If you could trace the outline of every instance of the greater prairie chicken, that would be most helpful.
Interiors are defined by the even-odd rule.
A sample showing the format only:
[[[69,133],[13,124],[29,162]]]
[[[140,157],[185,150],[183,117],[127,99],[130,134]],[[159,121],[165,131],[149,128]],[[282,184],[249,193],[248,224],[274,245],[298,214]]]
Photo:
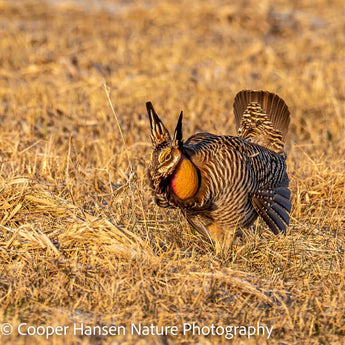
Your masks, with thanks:
[[[182,111],[179,117],[173,138],[172,138],[155,111],[150,101],[146,103],[151,127],[151,136],[153,147],[148,171],[150,183],[157,204],[162,207],[175,207],[180,208],[191,226],[200,233],[216,241],[223,240],[241,228],[250,227],[259,215],[262,218],[273,233],[286,232],[291,208],[288,176],[286,172],[284,145],[290,119],[290,113],[284,101],[278,95],[265,91],[242,90],[236,95],[233,106],[238,136],[220,136],[208,133],[199,133],[192,136],[184,142],[182,138]]]

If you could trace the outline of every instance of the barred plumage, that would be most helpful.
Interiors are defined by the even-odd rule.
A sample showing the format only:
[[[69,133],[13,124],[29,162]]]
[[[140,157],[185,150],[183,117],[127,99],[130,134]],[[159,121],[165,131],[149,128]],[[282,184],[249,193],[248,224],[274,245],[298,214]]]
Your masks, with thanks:
[[[150,102],[146,104],[150,120],[153,149],[149,170],[149,179],[157,204],[162,207],[179,207],[192,227],[202,234],[215,240],[223,240],[242,227],[246,228],[252,225],[259,215],[274,233],[285,232],[289,222],[289,213],[291,209],[289,185],[285,161],[284,145],[290,118],[288,109],[284,101],[275,94],[264,91],[243,90],[236,95],[234,103],[234,111],[239,137],[227,136],[219,136],[208,133],[199,133],[192,136],[185,142],[182,141],[182,111],[172,140]]]

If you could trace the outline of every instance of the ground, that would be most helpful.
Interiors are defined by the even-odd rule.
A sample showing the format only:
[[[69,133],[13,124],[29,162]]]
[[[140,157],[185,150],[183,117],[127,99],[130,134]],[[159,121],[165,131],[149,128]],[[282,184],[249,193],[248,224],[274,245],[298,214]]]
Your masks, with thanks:
[[[8,322],[13,326],[12,334],[0,336],[2,344],[220,344],[230,341],[237,344],[340,344],[345,342],[345,159],[345,29],[343,0],[287,1],[282,0],[208,1],[63,1],[46,1],[0,1],[0,290],[1,333],[9,333]],[[150,99],[168,128],[173,129],[180,111],[184,111],[184,138],[200,131],[236,135],[231,104],[237,92],[245,88],[270,90],[279,94],[287,103],[291,112],[291,123],[287,141],[288,165],[292,195],[291,223],[287,235],[274,236],[261,221],[229,250],[218,252],[192,232],[178,210],[159,209],[154,203],[147,183],[146,170],[151,148],[145,102]],[[262,326],[272,327],[272,335],[235,335],[228,341],[224,336],[183,335],[182,325],[193,322],[200,327],[231,326]],[[74,335],[72,328],[84,326],[124,326],[127,332],[116,336]],[[132,325],[177,326],[178,334],[137,336],[129,331]],[[18,333],[41,333],[49,327],[69,327],[64,335],[22,335]]]

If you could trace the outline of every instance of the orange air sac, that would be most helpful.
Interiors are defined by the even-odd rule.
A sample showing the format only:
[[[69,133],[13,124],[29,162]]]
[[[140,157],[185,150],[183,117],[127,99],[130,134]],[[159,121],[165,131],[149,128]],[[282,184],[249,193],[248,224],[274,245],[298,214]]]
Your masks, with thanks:
[[[176,196],[182,200],[188,199],[196,194],[199,185],[199,181],[197,171],[193,163],[185,156],[183,154],[181,160],[175,171],[171,180],[171,185],[172,189]]]

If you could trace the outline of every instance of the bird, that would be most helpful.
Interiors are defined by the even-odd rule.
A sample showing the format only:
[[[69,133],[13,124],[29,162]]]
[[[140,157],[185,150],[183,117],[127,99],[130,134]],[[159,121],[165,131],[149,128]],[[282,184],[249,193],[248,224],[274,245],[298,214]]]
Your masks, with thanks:
[[[241,90],[234,98],[233,109],[237,131],[237,136],[211,134],[206,132],[195,134],[183,141],[182,126],[183,111],[182,110],[172,137],[154,109],[151,102],[145,103],[150,123],[152,147],[150,162],[148,168],[148,179],[156,204],[163,208],[179,208],[191,227],[204,237],[217,243],[228,243],[237,235],[242,233],[241,229],[250,228],[259,216],[274,234],[286,233],[289,224],[291,207],[289,184],[286,162],[287,156],[284,147],[290,120],[290,112],[284,100],[274,93],[261,90]]]

